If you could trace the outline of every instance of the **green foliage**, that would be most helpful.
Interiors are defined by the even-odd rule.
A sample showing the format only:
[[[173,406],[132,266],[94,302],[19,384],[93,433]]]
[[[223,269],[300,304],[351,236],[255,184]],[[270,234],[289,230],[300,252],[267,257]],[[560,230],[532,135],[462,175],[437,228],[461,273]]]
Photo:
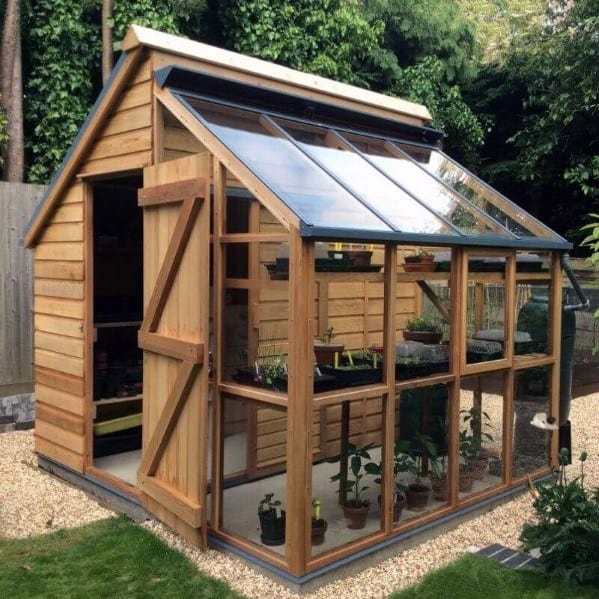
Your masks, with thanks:
[[[405,490],[407,487],[401,483],[399,475],[403,473],[413,472],[415,463],[412,457],[408,454],[410,447],[410,441],[396,440],[394,445],[393,468],[393,476],[395,488],[399,490]],[[376,477],[374,480],[375,483],[380,485],[382,482],[382,462],[368,462],[364,468],[367,473]]]
[[[575,220],[570,226],[579,226],[583,215],[596,207],[599,202],[599,43],[599,16],[596,0],[578,0],[567,3],[561,1],[553,3],[544,24],[532,30],[515,49],[507,67],[518,71],[526,79],[525,116],[519,128],[511,139],[517,151],[516,174],[523,182],[537,182],[547,189],[559,189],[556,201],[569,196],[568,204]]]
[[[599,590],[592,587],[584,587],[567,585],[547,576],[543,572],[525,567],[517,570],[508,568],[483,556],[468,553],[447,566],[433,571],[417,584],[389,596],[390,599],[544,599],[599,599]]]
[[[421,317],[416,317],[408,321],[405,326],[406,330],[414,332],[434,332],[439,333],[442,331],[441,327],[438,322],[430,318],[423,316],[419,316]]]
[[[402,68],[413,67],[435,56],[438,60],[442,85],[447,86],[471,78],[476,72],[477,50],[475,40],[475,28],[471,20],[467,18],[457,2],[440,2],[436,0],[371,0],[363,5],[368,18],[382,20],[386,25],[385,46],[393,52]]]
[[[352,443],[348,443],[347,448],[350,473],[353,475],[353,480],[349,475],[346,481],[346,491],[348,494],[347,504],[356,507],[361,507],[367,505],[367,502],[362,499],[361,493],[370,487],[364,486],[361,482],[365,475],[366,470],[363,470],[363,459],[370,460],[370,455],[368,451],[372,446],[372,444],[368,445],[363,448],[358,447]],[[331,482],[339,481],[341,477],[341,472],[330,477]],[[340,461],[340,455],[328,461],[334,463]],[[352,499],[349,498],[353,495]]]
[[[403,70],[392,90],[393,94],[415,102],[424,104],[429,110],[433,118],[432,125],[444,131],[447,141],[447,151],[452,154],[458,159],[468,164],[475,164],[478,149],[484,141],[484,133],[481,123],[463,99],[460,87],[456,85],[447,85],[445,77],[445,65],[441,60],[433,56],[428,56],[418,63]]]
[[[185,556],[168,546],[148,530],[123,517],[105,519],[80,528],[58,530],[54,533],[14,540],[0,540],[0,597],[17,599],[49,597],[56,599],[105,599],[109,597],[137,597],[147,599],[180,599],[192,597],[231,599],[241,597],[226,584],[206,576]]]
[[[568,482],[566,474],[566,467],[568,460],[568,450],[562,449],[559,454],[560,462],[560,471],[558,479],[537,483],[537,497],[533,503],[538,519],[538,523],[525,525],[520,538],[526,551],[536,547],[541,550],[540,562],[546,573],[566,582],[575,582],[581,584],[599,584],[599,556],[597,552],[599,545],[599,488],[592,492],[584,488],[584,464],[587,457],[586,452],[580,455],[581,475]]]
[[[28,36],[31,65],[31,73],[26,85],[25,117],[28,124],[27,148],[30,154],[31,165],[28,176],[30,182],[47,183],[60,164],[88,113],[91,102],[93,71],[99,56],[99,26],[92,21],[93,9],[91,1],[75,2],[68,0],[38,0],[28,18],[29,22]]]
[[[261,0],[251,1],[226,0],[212,3],[220,34],[218,42],[231,50],[258,57],[303,71],[364,87],[381,87],[390,84],[397,72],[397,65],[393,55],[381,47],[385,25],[380,20],[368,21],[361,13],[361,7],[357,0]]]
[[[166,33],[178,34],[177,15],[181,8],[186,2],[174,0],[116,0],[114,3],[112,23],[113,27],[113,38],[118,45],[123,38],[131,24],[135,24],[154,28]]]

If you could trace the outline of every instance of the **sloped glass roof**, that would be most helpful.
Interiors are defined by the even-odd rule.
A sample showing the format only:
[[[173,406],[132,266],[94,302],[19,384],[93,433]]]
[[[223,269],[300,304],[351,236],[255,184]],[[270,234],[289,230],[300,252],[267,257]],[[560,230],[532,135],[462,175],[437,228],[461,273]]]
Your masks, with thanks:
[[[192,111],[200,122],[300,218],[302,235],[316,237],[390,240],[458,245],[477,245],[566,249],[570,244],[433,146],[301,120],[290,116],[217,102],[173,89],[179,101]]]

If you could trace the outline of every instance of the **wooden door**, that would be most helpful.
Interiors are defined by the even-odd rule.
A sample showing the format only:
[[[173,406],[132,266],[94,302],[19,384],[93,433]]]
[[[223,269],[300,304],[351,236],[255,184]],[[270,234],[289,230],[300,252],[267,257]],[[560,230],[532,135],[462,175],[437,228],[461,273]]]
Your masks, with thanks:
[[[143,211],[144,234],[144,318],[139,333],[139,345],[144,351],[143,396],[143,448],[138,480],[144,506],[153,514],[197,545],[206,547],[206,512],[208,412],[209,257],[210,190],[209,185],[210,159],[209,155],[198,155],[144,169],[144,187],[138,192],[138,202]]]

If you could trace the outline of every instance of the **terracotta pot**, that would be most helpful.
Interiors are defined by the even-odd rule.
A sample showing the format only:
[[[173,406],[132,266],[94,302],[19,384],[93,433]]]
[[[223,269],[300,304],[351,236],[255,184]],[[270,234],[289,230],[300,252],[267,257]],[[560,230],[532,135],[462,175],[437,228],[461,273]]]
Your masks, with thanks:
[[[314,351],[317,364],[325,364],[334,366],[334,359],[335,353],[339,353],[339,363],[341,360],[341,356],[344,350],[344,344],[338,343],[329,343],[327,344],[320,341],[314,341]]]
[[[416,341],[427,344],[438,344],[441,340],[442,336],[442,332],[426,331],[412,331],[404,330],[403,335],[404,339],[410,341]]]
[[[325,533],[327,529],[327,521],[323,519],[314,520],[313,518],[312,523],[312,528],[311,535],[312,545],[322,545],[324,541],[325,537]]]
[[[431,254],[425,255],[421,255],[408,255],[404,257],[404,261],[409,264],[412,263],[432,263],[435,257]]]
[[[441,501],[447,502],[449,499],[449,487],[447,475],[445,473],[439,477],[431,477],[431,483],[432,491],[434,499]]]
[[[474,480],[482,480],[484,477],[487,471],[489,463],[489,458],[482,456],[476,456],[468,459],[468,468]]]
[[[402,491],[394,493],[393,516],[393,522],[397,522],[400,520],[403,509],[407,506],[407,500],[405,495]],[[381,495],[379,495],[378,500],[379,508],[381,505]]]
[[[467,469],[460,468],[459,479],[459,485],[458,483],[459,491],[462,493],[471,491],[474,483],[474,478],[471,471]]]
[[[367,502],[356,506],[354,502],[348,504],[344,504],[342,507],[344,515],[348,523],[348,528],[353,529],[363,529],[365,526],[368,513],[370,506]]]
[[[411,484],[406,492],[407,504],[409,509],[415,511],[423,511],[428,503],[430,493],[430,489],[426,485],[418,484],[420,485]]]

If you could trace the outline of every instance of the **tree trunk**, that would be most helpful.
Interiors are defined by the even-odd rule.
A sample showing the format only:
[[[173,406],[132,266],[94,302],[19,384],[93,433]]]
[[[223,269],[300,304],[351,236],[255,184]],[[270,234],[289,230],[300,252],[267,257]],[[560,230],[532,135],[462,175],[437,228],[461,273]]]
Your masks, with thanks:
[[[22,76],[20,23],[21,19],[20,0],[7,0],[6,7],[1,49],[2,63],[0,86],[1,100],[7,116],[7,131],[9,138],[4,158],[4,173],[6,181],[23,182],[24,158],[23,117]]]
[[[112,27],[109,23],[109,21],[112,17],[113,7],[113,0],[102,0],[102,75],[103,83],[106,84],[113,67]]]

